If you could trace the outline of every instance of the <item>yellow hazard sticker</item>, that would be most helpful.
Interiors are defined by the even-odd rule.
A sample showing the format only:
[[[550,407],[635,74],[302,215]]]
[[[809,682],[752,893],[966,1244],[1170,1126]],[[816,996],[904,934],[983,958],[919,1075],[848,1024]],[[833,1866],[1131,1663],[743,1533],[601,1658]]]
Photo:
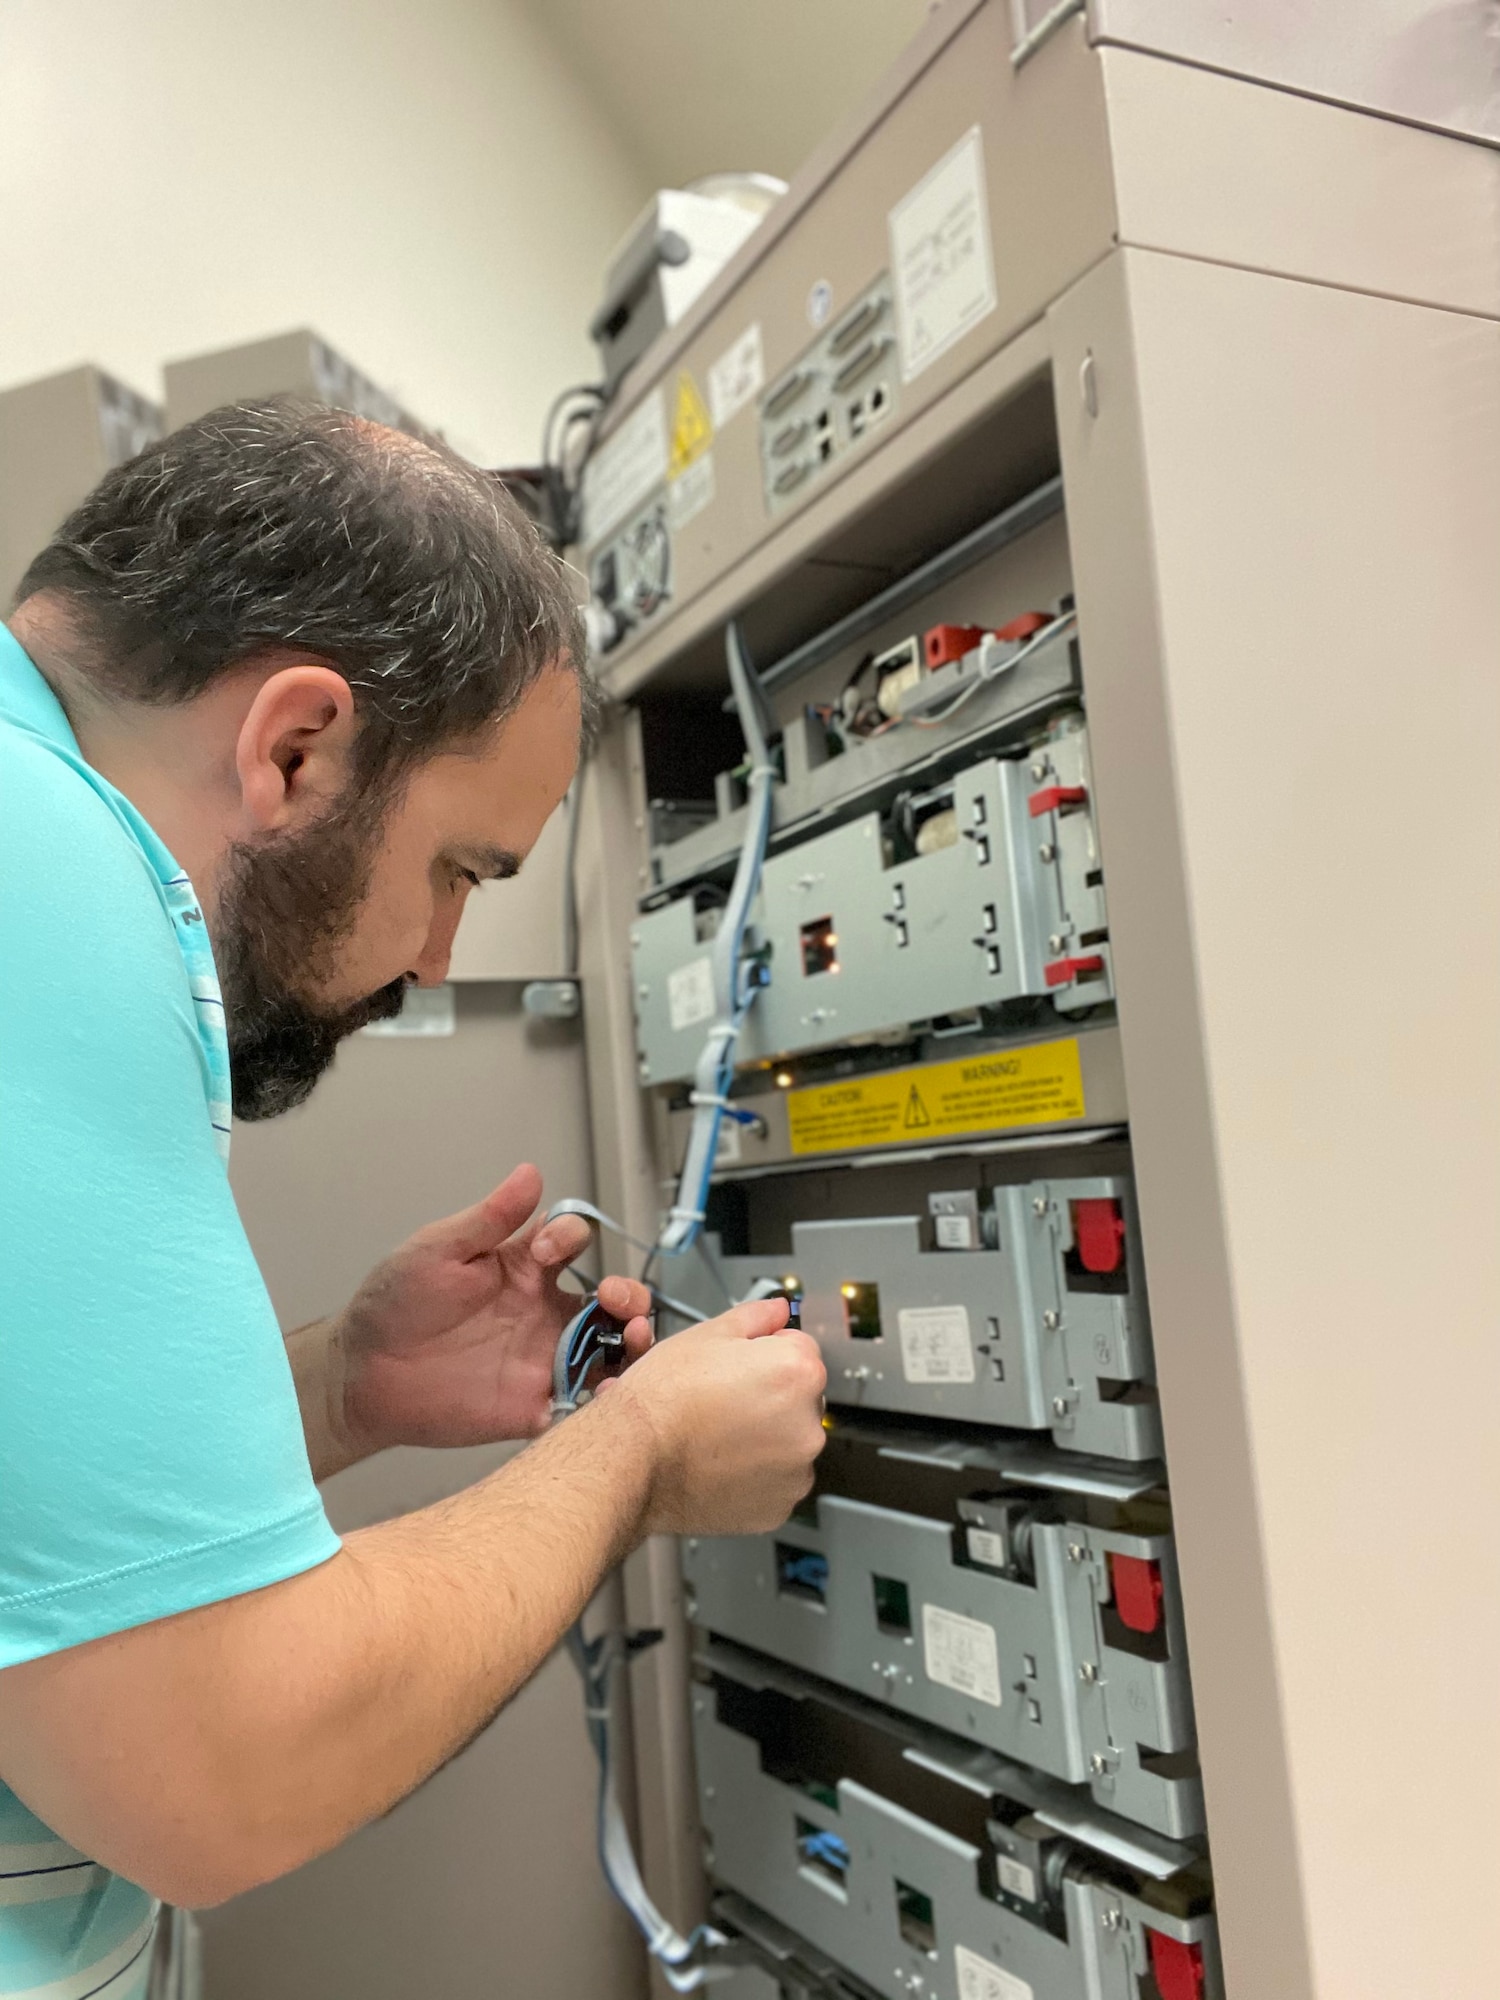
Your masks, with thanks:
[[[684,370],[678,374],[669,453],[668,478],[675,481],[704,454],[712,444],[714,433],[708,410],[691,374]]]
[[[787,1105],[790,1146],[795,1155],[924,1142],[1019,1126],[1057,1123],[1086,1116],[1078,1041],[1069,1039],[1026,1046],[965,1059],[896,1070],[788,1092]]]

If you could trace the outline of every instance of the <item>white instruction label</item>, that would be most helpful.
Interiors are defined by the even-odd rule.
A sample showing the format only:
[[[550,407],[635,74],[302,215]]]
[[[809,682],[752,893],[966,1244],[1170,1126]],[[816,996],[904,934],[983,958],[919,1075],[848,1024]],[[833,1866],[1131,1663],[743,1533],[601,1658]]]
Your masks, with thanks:
[[[997,1708],[1003,1704],[996,1635],[992,1627],[977,1620],[928,1604],[923,1605],[924,1666],[929,1679],[958,1693]]]
[[[722,429],[734,415],[757,396],[764,383],[764,365],[761,326],[755,321],[708,368],[707,383],[710,413],[715,430]]]
[[[1002,1855],[998,1857],[997,1870],[999,1885],[1006,1892],[1029,1903],[1035,1903],[1037,1899],[1035,1873],[1031,1868],[1011,1857]]]
[[[715,490],[714,462],[712,451],[706,451],[678,475],[669,488],[669,508],[673,529],[681,529],[713,501]]]
[[[997,1569],[1008,1568],[1008,1558],[1005,1539],[999,1532],[970,1525],[967,1529],[966,1538],[967,1551],[971,1561]]]
[[[975,1379],[975,1364],[967,1310],[962,1306],[902,1309],[898,1314],[898,1329],[905,1380],[915,1383],[972,1383]]]
[[[669,439],[664,395],[658,388],[591,457],[583,473],[583,539],[587,544],[607,532],[666,479],[669,456]]]
[[[671,1029],[675,1032],[712,1019],[715,1011],[712,959],[704,955],[672,971],[668,978],[668,1004]]]
[[[971,1250],[974,1246],[974,1233],[972,1219],[965,1213],[940,1213],[934,1217],[935,1242],[938,1248],[946,1250]]]
[[[894,290],[904,380],[913,379],[997,306],[981,139],[977,125],[891,210],[888,220]]]
[[[955,1945],[955,1962],[959,2000],[1034,2000],[1034,1992],[1030,1984],[964,1947]]]

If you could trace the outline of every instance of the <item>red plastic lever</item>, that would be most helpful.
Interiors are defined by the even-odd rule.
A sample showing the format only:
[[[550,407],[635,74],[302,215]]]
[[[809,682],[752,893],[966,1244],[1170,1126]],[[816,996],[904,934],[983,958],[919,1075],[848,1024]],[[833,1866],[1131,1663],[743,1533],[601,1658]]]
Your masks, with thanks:
[[[1122,1623],[1129,1629],[1145,1635],[1153,1632],[1160,1626],[1162,1614],[1163,1585],[1159,1563],[1154,1560],[1110,1552],[1108,1559],[1115,1606]]]
[[[1048,988],[1069,984],[1084,974],[1103,972],[1105,962],[1098,954],[1082,957],[1070,957],[1047,963],[1044,967],[1044,977]]]
[[[1116,1272],[1124,1262],[1126,1228],[1119,1201],[1112,1197],[1078,1199],[1070,1203],[1074,1239],[1084,1269],[1099,1276]]]
[[[1088,794],[1086,787],[1057,785],[1032,793],[1029,798],[1030,817],[1036,818],[1064,807],[1081,805],[1087,802]]]
[[[1201,1944],[1185,1943],[1147,1928],[1153,1977],[1163,2000],[1203,2000],[1205,1989],[1205,1971]]]
[[[1003,641],[1012,642],[1025,640],[1054,621],[1052,615],[1033,611],[1022,614],[997,630],[995,636]]]
[[[975,626],[962,626],[941,624],[927,630],[924,636],[924,660],[928,670],[935,670],[955,661],[979,644],[985,636],[986,628]]]

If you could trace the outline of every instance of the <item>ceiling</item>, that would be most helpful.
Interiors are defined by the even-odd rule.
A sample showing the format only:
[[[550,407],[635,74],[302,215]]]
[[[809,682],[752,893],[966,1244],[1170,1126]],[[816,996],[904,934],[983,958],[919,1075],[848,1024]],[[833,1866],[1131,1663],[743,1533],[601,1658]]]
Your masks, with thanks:
[[[652,186],[673,186],[720,169],[754,169],[786,177],[863,96],[921,24],[932,0],[528,0],[535,20],[606,112]]]

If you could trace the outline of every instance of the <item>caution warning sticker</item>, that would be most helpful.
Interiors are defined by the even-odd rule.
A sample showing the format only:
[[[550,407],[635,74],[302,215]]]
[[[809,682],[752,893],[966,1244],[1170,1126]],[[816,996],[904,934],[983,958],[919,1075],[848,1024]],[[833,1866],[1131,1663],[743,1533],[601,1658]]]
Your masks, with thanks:
[[[678,374],[670,441],[668,479],[676,481],[706,452],[713,441],[714,431],[708,410],[691,374],[684,370]]]
[[[922,1142],[1019,1126],[1057,1123],[1086,1116],[1078,1042],[1068,1039],[999,1051],[969,1059],[915,1067],[791,1091],[786,1099],[791,1150],[796,1155]]]

